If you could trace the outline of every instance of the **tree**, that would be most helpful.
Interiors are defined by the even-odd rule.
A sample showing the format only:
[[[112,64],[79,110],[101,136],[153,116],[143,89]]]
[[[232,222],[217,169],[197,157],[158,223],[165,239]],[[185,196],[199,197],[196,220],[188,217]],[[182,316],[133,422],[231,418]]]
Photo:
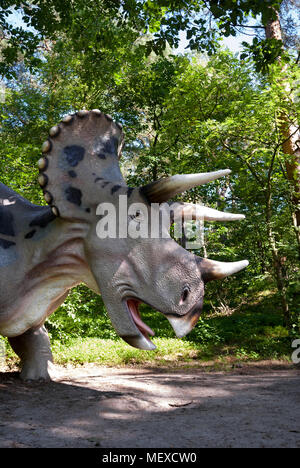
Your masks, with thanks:
[[[297,279],[298,270],[295,261],[295,247],[290,216],[290,186],[287,182],[283,146],[285,139],[280,130],[281,116],[286,115],[293,121],[298,118],[300,105],[282,97],[286,95],[282,82],[281,65],[275,62],[265,75],[249,62],[235,58],[222,51],[210,57],[195,54],[177,58],[164,44],[164,54],[146,53],[149,43],[153,45],[160,33],[158,29],[149,36],[128,18],[123,22],[111,21],[112,13],[105,10],[109,3],[101,3],[103,15],[96,21],[99,11],[89,2],[81,2],[82,10],[71,11],[68,36],[63,26],[53,28],[53,36],[46,40],[39,36],[39,66],[32,71],[33,64],[19,56],[19,62],[7,68],[15,78],[7,80],[6,102],[1,105],[1,180],[10,185],[35,202],[41,203],[41,193],[34,181],[37,175],[34,164],[39,157],[41,139],[47,136],[47,130],[65,114],[83,107],[99,108],[124,124],[127,142],[122,162],[130,185],[137,185],[169,174],[207,171],[229,167],[234,171],[231,177],[190,192],[181,200],[193,202],[202,201],[211,207],[245,213],[248,221],[233,225],[207,224],[205,250],[221,260],[243,257],[246,250],[250,258],[251,266],[237,281],[233,279],[226,281],[221,291],[211,286],[211,300],[217,294],[223,294],[230,302],[259,283],[259,288],[277,287],[282,309],[288,324],[294,309],[292,291]],[[293,86],[297,72],[290,65],[283,76]],[[230,24],[237,31],[244,16],[237,16]],[[105,30],[106,36],[98,35]]]
[[[22,1],[2,0],[0,10],[0,33],[2,60],[0,66],[0,75],[11,76],[11,67],[21,54],[27,66],[35,68],[41,64],[40,52],[49,46],[48,41],[55,41],[63,36],[69,38],[75,50],[94,53],[94,57],[101,61],[103,49],[117,50],[121,43],[124,33],[132,33],[132,42],[146,36],[147,40],[139,44],[148,55],[152,51],[162,55],[167,42],[172,48],[178,46],[180,33],[185,31],[191,49],[204,50],[212,53],[216,50],[218,36],[236,35],[240,23],[244,24],[249,15],[255,17],[262,16],[264,22],[269,20],[279,8],[281,0],[267,0],[263,2],[259,0],[160,0],[156,1],[150,0],[139,1],[119,0],[33,0]],[[18,14],[22,19],[23,24],[14,27],[11,22],[11,14]]]
[[[201,197],[204,204],[215,204],[215,208],[223,209],[231,204],[234,210],[244,212],[249,220],[249,228],[241,223],[241,227],[221,227],[218,235],[210,235],[206,248],[214,252],[224,260],[223,253],[227,254],[226,239],[234,237],[237,246],[234,250],[236,255],[241,254],[241,248],[246,248],[256,274],[267,275],[271,273],[277,286],[281,306],[287,326],[291,323],[291,312],[289,308],[288,283],[294,284],[296,251],[292,236],[292,227],[288,220],[290,213],[290,191],[282,170],[282,164],[285,159],[282,136],[278,129],[276,115],[286,110],[286,102],[282,100],[282,89],[275,78],[271,85],[267,80],[252,75],[250,67],[241,63],[226,53],[220,53],[209,61],[192,63],[179,75],[166,104],[168,109],[161,124],[165,128],[161,135],[160,146],[162,153],[164,146],[169,148],[168,155],[171,160],[169,166],[172,173],[181,172],[194,172],[225,167],[231,167],[235,174],[229,180],[209,188],[195,190],[189,201],[195,202]],[[170,150],[170,142],[175,143]],[[228,242],[231,246],[235,242]]]
[[[279,62],[280,76],[274,79],[277,79],[282,90],[282,98],[287,104],[285,109],[278,113],[278,119],[281,135],[282,133],[282,148],[285,155],[285,159],[284,163],[285,167],[287,180],[291,183],[293,190],[291,200],[293,209],[292,216],[299,247],[299,259],[300,257],[300,127],[298,117],[296,114],[290,111],[294,108],[294,99],[291,84],[288,78],[289,71],[288,64],[281,62],[281,56],[278,57]],[[266,38],[271,40],[274,39],[283,44],[283,38],[279,15],[278,12],[276,18],[269,21],[265,26]]]

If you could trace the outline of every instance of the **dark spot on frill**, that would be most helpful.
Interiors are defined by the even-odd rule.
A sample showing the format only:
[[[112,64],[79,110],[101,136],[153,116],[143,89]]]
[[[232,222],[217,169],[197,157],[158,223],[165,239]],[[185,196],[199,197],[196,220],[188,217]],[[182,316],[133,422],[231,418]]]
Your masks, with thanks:
[[[106,181],[102,184],[102,188],[103,188],[109,184],[109,183],[110,182]]]
[[[81,190],[70,186],[65,191],[66,197],[69,202],[78,206],[82,205],[81,204],[82,193]]]
[[[68,172],[69,176],[72,178],[76,178],[77,176],[76,172],[72,170]]]
[[[30,223],[29,225],[30,227],[37,226],[43,228],[47,227],[47,225],[53,221],[56,217],[52,212],[51,208],[50,207],[48,208],[49,207],[45,208],[41,214],[36,216]]]
[[[104,160],[105,158],[106,160],[106,157],[104,153],[101,152],[96,155],[99,157],[99,158]]]
[[[110,139],[104,142],[103,149],[104,152],[107,153],[113,154],[116,153],[118,146],[118,139],[115,137],[111,137]]]
[[[149,186],[145,186],[143,187],[139,188],[139,192],[140,194],[143,198],[146,203],[150,206],[151,204],[148,198],[147,193],[147,189],[146,191],[145,187],[147,188]]]
[[[86,208],[85,212],[86,211],[88,213],[92,212],[91,211],[91,209],[90,208]]]
[[[17,244],[14,243],[16,242],[9,241],[4,239],[0,239],[0,247],[4,249],[7,249]]]
[[[14,236],[15,236],[15,233],[13,223],[14,218],[13,217],[12,213],[4,206],[0,206],[0,233],[5,235]]]
[[[128,187],[127,191],[127,195],[129,199],[131,195],[134,190],[134,188],[130,187]]]
[[[83,160],[85,152],[85,150],[83,147],[76,145],[70,145],[72,146],[67,146],[64,148],[64,152],[66,159],[66,160],[71,167],[75,167],[76,166]]]
[[[111,190],[111,194],[113,194],[121,188],[121,186],[120,185],[117,185],[113,186]]]
[[[96,151],[97,156],[101,159],[105,159],[109,155],[115,155],[117,154],[118,146],[119,142],[117,137],[112,137],[107,140],[102,140],[98,143]]]
[[[31,239],[34,235],[36,232],[36,230],[33,230],[31,231],[25,235],[25,239]]]

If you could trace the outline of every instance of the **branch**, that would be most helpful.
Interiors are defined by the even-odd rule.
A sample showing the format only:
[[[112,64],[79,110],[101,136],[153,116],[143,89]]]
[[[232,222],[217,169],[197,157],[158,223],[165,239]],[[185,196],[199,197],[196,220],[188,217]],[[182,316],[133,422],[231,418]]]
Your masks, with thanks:
[[[159,152],[160,156],[165,154],[167,152],[178,143],[179,139],[179,135],[178,134],[175,138],[174,142],[167,147],[164,151]]]
[[[267,178],[268,182],[268,186],[269,186],[273,169],[276,155],[279,147],[281,145],[276,145],[275,149],[274,149],[269,168]]]
[[[249,164],[247,160],[240,155],[240,153],[232,149],[223,141],[222,142],[223,146],[229,151],[237,156],[240,160],[246,164],[251,173],[257,181],[260,186],[264,189],[264,183],[257,174],[254,170],[253,167]]]
[[[218,104],[219,96],[219,91],[220,91],[219,87],[217,87],[216,92],[216,96],[214,105],[211,111],[207,117],[206,116],[206,120],[211,118]]]
[[[285,140],[281,141],[277,144],[277,150],[279,146],[283,146],[286,142],[288,142],[298,131],[299,133],[300,127],[299,125],[294,132],[288,136]]]
[[[257,29],[264,29],[264,26],[254,25],[250,26],[252,25],[245,25],[233,24],[234,27],[250,28]]]

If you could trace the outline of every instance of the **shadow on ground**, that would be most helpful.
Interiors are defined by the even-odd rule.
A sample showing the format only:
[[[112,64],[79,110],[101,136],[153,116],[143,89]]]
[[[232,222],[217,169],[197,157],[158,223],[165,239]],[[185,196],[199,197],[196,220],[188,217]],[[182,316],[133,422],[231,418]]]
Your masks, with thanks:
[[[300,447],[300,372],[296,370],[265,371],[251,373],[206,373],[196,370],[168,370],[86,367],[60,370],[60,375],[50,384],[21,382],[16,373],[0,373],[0,447],[95,447],[114,448],[119,447],[172,448],[227,447]]]

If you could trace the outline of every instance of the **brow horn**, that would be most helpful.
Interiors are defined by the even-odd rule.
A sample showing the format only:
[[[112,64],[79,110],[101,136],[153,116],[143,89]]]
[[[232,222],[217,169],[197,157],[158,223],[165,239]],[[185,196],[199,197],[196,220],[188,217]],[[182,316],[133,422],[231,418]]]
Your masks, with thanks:
[[[206,221],[234,221],[241,220],[245,219],[245,215],[241,214],[237,214],[226,212],[222,212],[199,204],[185,203],[176,203],[170,206],[172,207],[175,205],[173,219],[174,221],[186,218],[196,220],[202,217]]]
[[[249,262],[246,260],[235,262],[223,262],[215,261],[204,258],[197,257],[197,259],[202,275],[204,282],[208,282],[217,279],[221,279],[238,272],[248,266]]]
[[[197,186],[203,185],[216,179],[227,175],[231,173],[231,169],[226,169],[213,172],[205,173],[192,174],[176,175],[160,179],[140,188],[141,192],[146,197],[150,203],[161,203],[166,201],[178,194]]]

